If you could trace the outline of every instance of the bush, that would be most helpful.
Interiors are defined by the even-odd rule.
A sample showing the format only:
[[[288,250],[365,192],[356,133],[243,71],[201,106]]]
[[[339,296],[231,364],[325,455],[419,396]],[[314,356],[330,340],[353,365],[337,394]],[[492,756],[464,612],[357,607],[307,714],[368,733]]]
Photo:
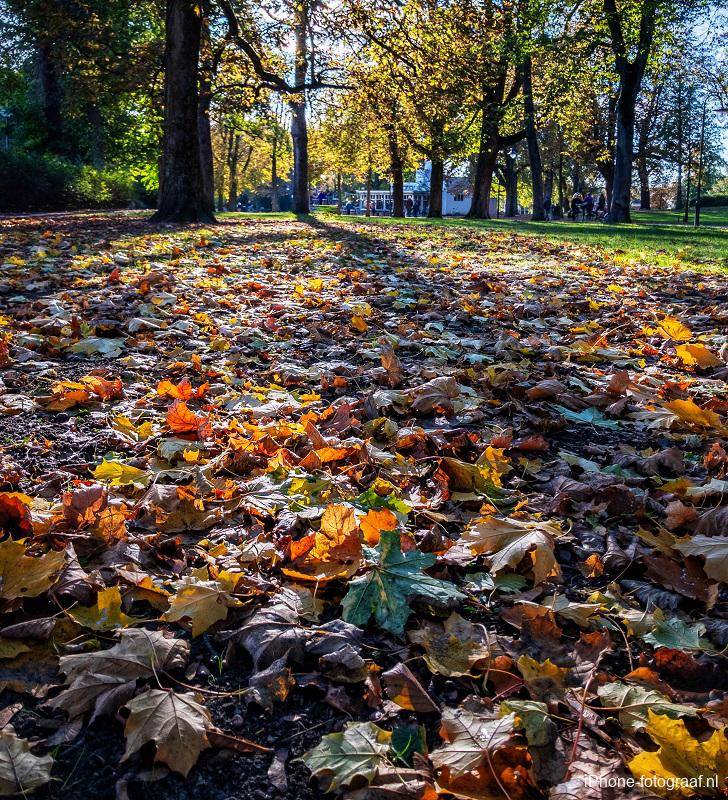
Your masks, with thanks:
[[[34,211],[67,210],[86,208],[116,208],[129,206],[135,198],[134,178],[122,171],[100,170],[90,166],[79,166],[57,156],[10,152],[0,153],[0,211]]]
[[[700,208],[717,207],[728,207],[728,194],[716,194],[710,195],[702,196],[700,200]]]

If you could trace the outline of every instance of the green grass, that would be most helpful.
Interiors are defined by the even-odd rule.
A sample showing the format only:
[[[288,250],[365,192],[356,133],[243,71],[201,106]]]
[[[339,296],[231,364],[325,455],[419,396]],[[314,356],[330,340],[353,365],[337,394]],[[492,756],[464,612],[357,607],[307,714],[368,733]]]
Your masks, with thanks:
[[[679,267],[705,271],[728,271],[728,226],[728,212],[728,208],[712,208],[702,211],[701,218],[702,228],[696,229],[691,225],[675,224],[676,212],[666,211],[634,212],[632,223],[616,225],[593,222],[558,221],[541,223],[518,220],[472,220],[460,218],[433,220],[419,218],[403,220],[384,217],[338,216],[327,209],[316,213],[335,221],[364,223],[373,226],[389,226],[399,224],[417,226],[456,227],[463,226],[478,229],[500,231],[511,231],[542,238],[557,244],[587,245],[603,250],[605,254],[620,263]],[[293,220],[295,216],[289,213],[258,213],[254,214],[224,213],[221,218],[249,218]]]

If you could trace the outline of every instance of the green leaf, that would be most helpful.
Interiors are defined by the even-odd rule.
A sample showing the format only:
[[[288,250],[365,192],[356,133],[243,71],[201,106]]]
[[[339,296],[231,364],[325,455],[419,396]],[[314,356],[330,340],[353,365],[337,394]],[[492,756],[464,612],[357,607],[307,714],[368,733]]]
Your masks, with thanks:
[[[677,719],[682,716],[697,716],[697,711],[694,707],[671,703],[666,696],[655,690],[649,690],[639,686],[630,686],[617,682],[612,682],[600,686],[597,691],[603,706],[608,707],[627,707],[618,712],[620,724],[629,733],[633,733],[639,729],[647,726],[649,722],[649,710],[656,714],[666,715],[673,719]]]
[[[523,731],[530,746],[543,747],[554,741],[558,732],[556,725],[549,717],[547,704],[530,700],[512,700],[501,703],[499,710],[501,716],[511,714],[515,716],[514,727]]]
[[[570,421],[582,424],[589,424],[610,429],[616,429],[620,427],[617,421],[606,418],[599,409],[589,407],[579,412],[575,412],[561,405],[554,405],[552,407]]]
[[[390,747],[391,733],[380,728],[371,722],[365,723],[349,723],[343,732],[325,735],[317,746],[303,755],[301,759],[313,775],[318,778],[325,792],[334,790],[342,786],[348,786],[356,777],[361,776],[368,782],[373,779],[378,769],[385,761]]]
[[[344,620],[363,627],[372,615],[381,628],[400,635],[411,612],[407,601],[413,597],[427,597],[444,603],[450,600],[464,599],[464,595],[448,582],[436,579],[424,574],[423,570],[432,566],[437,558],[432,554],[426,554],[417,550],[402,552],[399,533],[395,531],[382,531],[380,541],[376,548],[364,548],[367,557],[372,563],[372,568],[367,574],[350,582],[348,593],[343,600]]]
[[[677,617],[666,618],[657,609],[654,613],[655,625],[651,631],[642,637],[644,641],[658,647],[665,647],[684,650],[695,649],[712,649],[708,641],[700,637],[706,631],[702,624],[689,625]]]

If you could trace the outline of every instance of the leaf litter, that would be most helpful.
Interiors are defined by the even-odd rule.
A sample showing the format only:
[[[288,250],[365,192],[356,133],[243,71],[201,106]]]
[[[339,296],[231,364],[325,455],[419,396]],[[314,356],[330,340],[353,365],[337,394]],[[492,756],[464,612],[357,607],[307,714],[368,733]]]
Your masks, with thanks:
[[[0,686],[0,793],[58,797],[234,797],[459,798],[604,797],[598,781],[634,777],[658,797],[718,797],[726,791],[728,508],[728,351],[726,287],[721,277],[613,262],[607,253],[506,233],[457,228],[251,220],[201,228],[156,230],[132,215],[70,215],[3,222],[0,237],[0,436]],[[621,787],[611,797],[639,797],[640,790]]]

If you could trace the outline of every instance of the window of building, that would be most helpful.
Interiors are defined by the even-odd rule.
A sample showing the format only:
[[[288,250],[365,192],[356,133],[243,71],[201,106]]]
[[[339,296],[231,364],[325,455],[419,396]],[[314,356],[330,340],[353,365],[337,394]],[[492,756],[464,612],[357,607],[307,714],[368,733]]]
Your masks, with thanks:
[[[465,198],[463,193],[459,193],[454,195],[454,198],[455,202],[460,202],[464,201]]]

